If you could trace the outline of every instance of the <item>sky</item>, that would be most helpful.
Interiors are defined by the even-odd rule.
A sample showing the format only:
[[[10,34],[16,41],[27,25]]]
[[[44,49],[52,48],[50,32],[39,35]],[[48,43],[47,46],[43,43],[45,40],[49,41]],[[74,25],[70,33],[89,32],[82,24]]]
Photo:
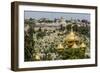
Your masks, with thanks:
[[[89,21],[90,21],[90,14],[84,13],[74,13],[60,12],[51,12],[37,11],[24,11],[24,18],[26,19],[33,18],[37,19],[44,18],[48,18],[52,20],[56,18],[58,19],[62,17],[69,20],[72,19],[81,19],[79,20],[85,19]]]

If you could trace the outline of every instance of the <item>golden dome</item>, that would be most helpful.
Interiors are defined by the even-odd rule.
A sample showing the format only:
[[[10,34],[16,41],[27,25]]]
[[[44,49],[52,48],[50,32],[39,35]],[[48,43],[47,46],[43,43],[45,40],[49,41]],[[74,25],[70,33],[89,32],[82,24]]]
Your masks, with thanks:
[[[63,48],[62,44],[60,44],[58,45],[56,50],[60,52],[62,52],[64,50],[64,46]]]
[[[79,35],[78,37],[77,34],[75,32],[71,31],[69,34],[68,33],[64,39],[64,45],[67,45],[69,47],[67,48],[72,48],[73,45],[73,49],[75,46],[75,48],[79,46],[78,45],[80,41]]]
[[[62,49],[63,48],[62,44],[59,44],[57,48],[60,49]]]
[[[67,36],[67,40],[74,40],[75,38],[75,34],[73,32],[69,32],[71,33]]]
[[[75,42],[71,48],[79,48],[76,44]]]
[[[68,41],[74,41],[79,40],[79,38],[74,32],[70,32],[66,37],[65,40]]]
[[[85,48],[86,46],[83,42],[80,46],[80,48]]]
[[[36,54],[35,57],[36,60],[40,60],[40,55],[38,54]]]

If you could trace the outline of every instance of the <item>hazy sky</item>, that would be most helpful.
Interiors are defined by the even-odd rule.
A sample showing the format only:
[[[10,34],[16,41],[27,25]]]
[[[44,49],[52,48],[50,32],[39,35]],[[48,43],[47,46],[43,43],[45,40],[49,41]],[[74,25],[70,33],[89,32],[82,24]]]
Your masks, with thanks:
[[[66,19],[72,19],[70,18],[75,19],[81,19],[79,20],[85,19],[89,21],[90,21],[90,14],[84,13],[69,13],[65,12],[67,13],[63,12],[50,12],[36,11],[24,11],[24,13],[25,17],[24,15],[25,19],[33,18],[37,19],[44,18],[48,18],[53,20],[55,18],[61,18],[62,17]]]

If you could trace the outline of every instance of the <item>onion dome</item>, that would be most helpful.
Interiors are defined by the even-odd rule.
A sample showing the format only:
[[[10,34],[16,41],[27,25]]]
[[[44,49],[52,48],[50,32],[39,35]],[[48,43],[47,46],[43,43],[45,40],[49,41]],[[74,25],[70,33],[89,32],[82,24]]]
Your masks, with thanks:
[[[71,31],[69,35],[68,33],[68,37],[67,35],[66,40],[74,40],[75,38],[75,34],[72,32]]]
[[[64,50],[64,46],[63,48],[62,44],[60,44],[58,45],[56,50],[59,52],[62,52]]]
[[[57,48],[63,48],[62,44],[59,44]]]
[[[64,44],[68,46],[68,48],[71,48],[74,44],[75,42],[75,44],[80,41],[80,39],[72,30],[69,34],[68,33],[64,39]]]
[[[74,43],[72,47],[73,48],[78,48],[80,47],[75,44],[77,43]]]
[[[35,57],[36,60],[40,60],[40,55],[38,54],[36,54]]]
[[[86,48],[85,42],[84,44],[83,42],[80,46],[80,48]]]
[[[70,41],[74,41],[79,40],[79,38],[74,32],[70,32],[66,37],[65,40]]]

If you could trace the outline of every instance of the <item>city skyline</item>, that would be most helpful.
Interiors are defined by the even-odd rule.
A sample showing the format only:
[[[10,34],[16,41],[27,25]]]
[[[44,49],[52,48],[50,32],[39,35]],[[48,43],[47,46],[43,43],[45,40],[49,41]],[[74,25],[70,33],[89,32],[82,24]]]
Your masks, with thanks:
[[[43,18],[47,18],[52,20],[56,18],[58,19],[62,17],[65,19],[69,19],[67,20],[74,19],[81,19],[79,20],[85,19],[89,21],[90,21],[90,14],[86,13],[75,13],[61,12],[48,12],[44,11],[46,12],[42,11],[24,11],[24,18],[26,19],[33,18],[38,19]]]

